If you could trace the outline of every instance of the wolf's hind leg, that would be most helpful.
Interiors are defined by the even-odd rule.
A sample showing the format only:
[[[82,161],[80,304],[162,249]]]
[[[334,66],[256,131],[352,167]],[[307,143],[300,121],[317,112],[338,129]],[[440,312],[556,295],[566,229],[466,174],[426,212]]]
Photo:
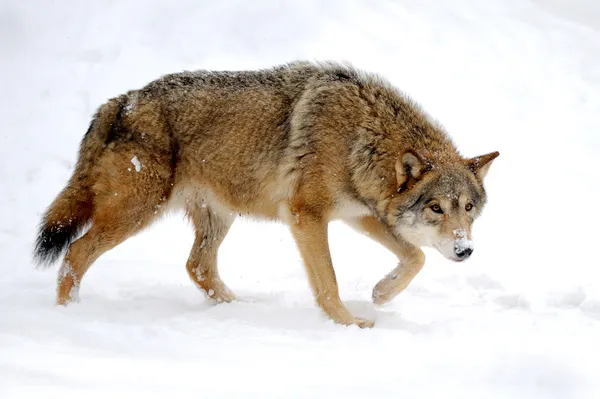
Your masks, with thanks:
[[[57,304],[65,304],[70,301],[77,299],[78,289],[84,275],[95,260],[99,258],[102,254],[118,245],[147,226],[156,215],[151,200],[147,199],[136,204],[128,201],[116,201],[110,206],[100,205],[93,215],[93,223],[89,231],[80,238],[71,244],[65,256],[64,262],[60,269],[58,278],[57,299]],[[159,202],[158,198],[153,202]]]
[[[57,303],[64,304],[77,298],[78,289],[83,276],[95,260],[99,258],[102,254],[118,245],[147,226],[161,213],[168,193],[170,172],[168,159],[164,160],[154,154],[147,152],[133,144],[126,144],[106,151],[94,167],[93,173],[95,177],[92,183],[94,195],[91,227],[84,235],[69,246],[58,276]],[[132,163],[132,159],[140,161],[139,169]]]
[[[380,222],[375,218],[370,216],[360,218],[351,220],[346,222],[352,227],[378,242],[397,256],[399,260],[399,265],[377,283],[373,290],[372,296],[374,303],[379,304],[387,303],[404,290],[421,270],[425,261],[425,257],[423,251],[394,235]]]
[[[197,204],[190,204],[186,210],[188,217],[192,220],[195,230],[195,240],[186,265],[187,271],[191,280],[211,298],[217,302],[230,302],[236,298],[233,292],[224,284],[219,275],[217,264],[217,256],[219,247],[231,227],[234,218],[222,216],[210,210],[208,206],[203,207]]]

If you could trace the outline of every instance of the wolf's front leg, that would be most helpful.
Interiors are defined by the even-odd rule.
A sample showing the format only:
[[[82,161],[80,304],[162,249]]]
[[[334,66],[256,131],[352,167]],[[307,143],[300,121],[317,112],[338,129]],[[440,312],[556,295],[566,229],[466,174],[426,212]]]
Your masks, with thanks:
[[[424,261],[418,261],[411,260],[405,261],[401,260],[398,266],[377,283],[373,290],[372,294],[373,302],[376,304],[381,305],[390,301],[405,289],[423,267]]]
[[[425,257],[423,251],[390,232],[388,228],[378,221],[375,217],[368,216],[357,219],[348,222],[349,225],[383,245],[397,256],[399,260],[399,265],[376,284],[373,290],[372,296],[374,303],[379,304],[387,303],[405,289],[423,267],[425,261]]]
[[[308,214],[295,213],[297,223],[292,223],[291,229],[303,259],[316,302],[327,315],[337,323],[347,325],[355,324],[362,328],[374,326],[374,322],[354,317],[348,310],[340,299],[337,282],[330,255],[327,236],[327,220]]]

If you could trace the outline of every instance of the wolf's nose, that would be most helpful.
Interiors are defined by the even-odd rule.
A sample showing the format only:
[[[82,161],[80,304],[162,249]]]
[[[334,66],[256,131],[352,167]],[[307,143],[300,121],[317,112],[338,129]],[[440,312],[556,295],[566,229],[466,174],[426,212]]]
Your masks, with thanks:
[[[461,259],[465,259],[469,257],[472,254],[473,250],[472,248],[465,248],[463,249],[455,249],[455,254]]]

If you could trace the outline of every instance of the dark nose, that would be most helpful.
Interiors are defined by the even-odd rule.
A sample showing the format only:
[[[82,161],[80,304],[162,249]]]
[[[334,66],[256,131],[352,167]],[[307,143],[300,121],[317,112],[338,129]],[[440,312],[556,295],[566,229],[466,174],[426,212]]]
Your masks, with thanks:
[[[463,249],[455,249],[455,253],[460,259],[464,259],[468,258],[472,254],[473,250],[472,248],[465,248]]]

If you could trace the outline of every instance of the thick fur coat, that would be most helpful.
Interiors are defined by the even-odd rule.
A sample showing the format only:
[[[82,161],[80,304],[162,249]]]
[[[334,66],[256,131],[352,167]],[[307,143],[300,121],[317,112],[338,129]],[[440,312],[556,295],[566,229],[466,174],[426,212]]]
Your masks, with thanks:
[[[452,260],[465,260],[472,252],[471,225],[487,200],[482,180],[497,152],[465,160],[460,154],[442,128],[408,97],[381,78],[338,64],[297,62],[267,70],[227,72],[198,71],[170,74],[101,105],[82,141],[78,162],[70,181],[44,215],[35,251],[39,263],[53,263],[67,250],[59,275],[57,301],[61,305],[75,298],[84,273],[99,256],[146,227],[169,208],[183,208],[194,224],[196,238],[186,266],[191,279],[215,301],[232,301],[234,296],[221,280],[217,269],[217,251],[237,215],[280,220],[289,225],[299,248],[317,304],[336,322],[370,327],[373,322],[353,317],[340,299],[327,241],[327,224],[332,219],[342,219],[387,247],[398,256],[400,265],[378,283],[373,292],[374,302],[385,303],[405,288],[423,266],[425,258],[419,247],[430,244]]]

